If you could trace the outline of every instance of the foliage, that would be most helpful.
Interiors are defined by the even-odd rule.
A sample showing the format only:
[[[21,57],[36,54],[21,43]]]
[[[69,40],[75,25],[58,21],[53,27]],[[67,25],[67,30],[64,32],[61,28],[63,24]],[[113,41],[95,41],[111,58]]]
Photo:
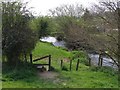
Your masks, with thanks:
[[[43,36],[43,37],[47,35],[48,35],[47,26],[48,28],[48,23],[43,21],[42,19],[40,23],[41,23],[41,30],[39,30],[39,38]]]
[[[96,41],[96,44],[94,46],[96,49],[96,45],[98,47],[101,47],[97,49],[104,51],[103,52],[107,51],[109,52],[108,54],[112,57],[117,59],[115,60],[114,61],[119,64],[118,67],[120,67],[120,62],[118,58],[120,55],[118,47],[119,47],[119,27],[120,23],[119,25],[120,20],[119,22],[120,17],[119,13],[120,11],[118,6],[120,6],[116,4],[118,4],[118,1],[116,0],[112,1],[114,0],[108,0],[104,1],[101,1],[100,0],[99,5],[95,5],[94,10],[95,8],[94,12],[95,11],[94,13],[95,15],[99,20],[99,22],[97,21],[95,21],[99,23],[97,23],[93,25],[97,25],[103,28],[104,29],[104,33],[101,33],[103,34],[98,36],[98,35],[93,36],[94,39],[92,39]],[[98,40],[98,41],[96,40],[97,38]],[[98,42],[99,44],[99,45],[97,44]]]
[[[106,66],[100,67],[93,66],[91,67],[90,68],[91,71],[102,72],[107,73],[109,75],[113,75],[113,76],[117,74],[119,72],[116,71],[111,67]]]
[[[50,83],[52,82],[46,80],[46,81],[39,77],[38,77],[36,68],[32,65],[28,63],[23,65],[23,64],[22,62],[19,66],[14,69],[14,67],[10,66],[6,65],[8,64],[3,64],[4,66],[3,70],[2,83],[4,83],[3,86],[3,88],[45,88],[46,86],[52,88],[50,87],[54,88],[52,87],[56,87],[58,86],[53,83]]]
[[[38,16],[40,17],[34,18],[32,21],[31,19],[30,26],[33,30],[37,31],[39,38],[47,36],[52,34],[53,31],[54,33],[53,19],[50,18],[46,16],[47,17]]]
[[[119,28],[118,28],[120,24],[118,24],[119,22],[119,9],[117,5],[117,0],[115,0],[115,2],[107,0],[105,1],[100,1],[99,5],[97,5],[93,8],[94,10],[95,11],[86,9],[82,8],[84,7],[79,7],[80,6],[78,5],[64,5],[56,8],[50,11],[54,18],[56,18],[56,21],[59,26],[59,31],[57,32],[61,32],[63,34],[62,39],[64,39],[66,42],[66,46],[71,50],[81,50],[94,51],[98,52],[103,51],[103,52],[108,51],[110,55],[114,58],[118,58],[119,54],[118,48],[119,46],[118,40],[119,33],[118,35]],[[119,63],[119,60],[118,59],[115,61]],[[78,6],[80,10],[76,9],[77,8]],[[77,12],[79,12],[79,16],[78,14]]]
[[[63,65],[62,70],[67,71],[68,71],[68,69],[65,65],[64,67]]]
[[[87,54],[85,52],[81,51],[73,51],[71,52],[73,55],[73,59],[77,61],[79,58],[80,62],[81,63],[87,65],[89,65],[88,62]]]
[[[90,35],[87,33],[82,24],[82,21],[78,19],[80,18],[78,18],[66,16],[65,17],[63,16],[59,17],[58,18],[58,22],[57,23],[59,24],[60,28],[57,28],[60,30],[58,31],[62,33],[62,40],[63,38],[66,42],[66,46],[70,49],[74,49],[72,50],[79,49],[77,48],[83,49],[87,48],[88,44],[89,38]]]
[[[3,64],[3,70],[2,68],[3,72],[2,71],[3,74],[3,81],[5,77],[6,79],[7,77],[7,80],[15,81],[18,80],[29,78],[32,76],[35,76],[36,74],[36,68],[32,65],[30,63],[24,64],[22,62],[20,63],[19,64],[15,69],[14,66],[9,66],[8,64],[4,63]]]
[[[63,36],[62,36],[67,43],[68,47],[72,48],[73,49],[82,49],[86,49],[90,44],[93,48],[97,50],[101,49],[105,51],[106,47],[114,48],[112,47],[117,48],[115,43],[114,42],[110,42],[111,39],[107,37],[107,33],[112,33],[114,32],[116,38],[117,34],[113,31],[113,27],[116,27],[115,23],[114,23],[112,28],[108,27],[109,26],[103,19],[105,18],[99,18],[96,13],[92,13],[88,10],[86,9],[83,13],[83,8],[82,8],[78,6],[75,7],[71,5],[69,6],[64,6],[56,8],[55,13],[52,10],[52,14],[57,15],[55,14],[59,15],[52,18],[44,17],[35,18],[31,18],[30,14],[23,12],[23,13],[19,11],[25,11],[18,8],[19,7],[17,6],[21,6],[21,4],[16,5],[16,3],[11,4],[12,3],[7,4],[11,6],[6,8],[8,11],[2,14],[4,14],[3,21],[3,48],[5,56],[10,55],[10,57],[12,57],[17,56],[21,57],[24,51],[29,52],[34,48],[34,45],[31,45],[32,43],[35,44],[36,38],[36,31],[40,32],[39,33],[39,37],[40,37],[56,33],[59,35],[63,34]],[[65,88],[118,88],[118,83],[119,85],[117,73],[112,69],[108,67],[89,67],[85,65],[88,64],[87,54],[82,51],[72,51],[72,52],[67,50],[52,46],[51,44],[47,43],[38,42],[34,50],[33,51],[33,59],[47,55],[51,54],[52,56],[52,67],[54,67],[55,71],[60,75],[53,79],[44,79],[38,75],[34,75],[37,73],[35,68],[30,64],[27,65],[26,63],[21,65],[21,63],[17,64],[15,70],[13,67],[15,66],[3,66],[3,87],[12,87],[41,88],[52,88],[60,87]],[[72,71],[69,71],[69,60],[65,62],[63,62],[63,71],[61,71],[60,62],[60,60],[62,60],[65,58],[74,59],[72,63]],[[76,65],[78,59],[80,59],[80,62],[78,71],[75,71]],[[17,10],[13,15],[13,12],[11,13],[16,8],[10,8],[14,6],[17,8],[18,12],[16,15]],[[103,12],[104,16],[108,15],[109,16],[111,12]],[[35,62],[38,63],[48,63],[47,60],[42,61]],[[51,26],[50,20],[54,20],[52,25]],[[108,32],[107,29],[110,29],[111,32]],[[18,60],[19,59],[15,57],[14,60]],[[117,40],[113,38],[113,36],[112,35],[112,40]],[[110,52],[113,52],[109,50],[111,49],[106,49]],[[5,6],[4,2],[2,6]],[[98,13],[99,16],[102,13]],[[9,15],[8,10],[9,12],[10,10],[10,15]],[[113,20],[112,16],[111,17],[112,19],[109,21]],[[7,48],[9,45],[10,49]],[[11,51],[16,51],[12,53],[11,52]],[[111,15],[113,15],[113,11],[112,13]],[[107,19],[108,21],[108,17],[106,17]],[[104,26],[104,22],[105,24],[105,28]],[[53,32],[52,28],[54,28]],[[8,60],[12,60],[10,59],[8,58]],[[18,55],[15,54],[17,53]]]
[[[34,49],[35,44],[37,40],[37,36],[35,31],[32,31],[30,27],[29,26],[29,22],[33,16],[32,15],[29,11],[30,10],[27,10],[25,5],[24,5],[20,2],[2,2],[2,25],[3,23],[2,28],[2,42],[3,56],[4,54],[7,58],[7,61],[12,64],[16,64],[20,59],[21,55],[23,55],[25,53],[30,53],[32,49]]]
[[[56,17],[56,23],[60,26],[56,29],[58,29],[57,33],[58,31],[58,37],[60,37],[61,41],[63,38],[66,42],[66,46],[70,49],[75,50],[79,49],[84,50],[88,50],[94,48],[91,46],[90,45],[91,40],[92,42],[91,37],[92,35],[90,34],[95,34],[95,32],[97,33],[96,27],[97,28],[94,24],[93,20],[92,20],[94,16],[92,15],[88,9],[84,10],[84,8],[80,5],[76,4],[78,5],[73,6],[75,5],[65,5],[58,7],[53,10],[50,10],[50,11],[52,14],[55,19]],[[60,33],[62,34],[62,39],[60,34]]]

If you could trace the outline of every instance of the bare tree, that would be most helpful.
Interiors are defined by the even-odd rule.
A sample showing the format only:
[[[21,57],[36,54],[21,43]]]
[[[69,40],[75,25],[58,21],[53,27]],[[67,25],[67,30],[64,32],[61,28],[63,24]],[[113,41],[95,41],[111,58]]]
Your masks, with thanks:
[[[76,4],[77,5],[70,4],[72,5],[63,5],[59,7],[54,8],[56,9],[50,10],[52,9],[49,10],[52,16],[66,16],[79,17],[83,14],[84,8],[83,9],[82,5]]]
[[[118,40],[120,39],[119,37],[118,39],[119,34],[118,31],[119,33],[120,17],[120,11],[119,7],[117,3],[118,3],[118,0],[104,0],[106,1],[101,1],[100,0],[99,5],[95,5],[95,9],[96,9],[94,13],[96,13],[97,16],[100,17],[100,22],[98,23],[102,22],[103,24],[102,26],[104,27],[105,31],[104,35],[107,42],[102,44],[106,49],[106,50],[110,52],[108,54],[112,57],[114,57],[118,60],[113,59],[113,60],[117,65],[119,69],[120,67],[120,61],[118,57],[120,56],[120,54],[118,50],[119,44]]]
[[[85,10],[82,6],[82,5],[77,4],[75,5],[63,5],[60,7],[55,8],[54,10],[50,10],[51,14],[55,17],[57,18],[57,22],[60,27],[60,31],[63,32],[66,43],[67,41],[66,45],[67,44],[66,46],[71,49],[76,49],[80,48],[82,49],[88,46],[85,45],[88,45],[88,40],[89,42],[88,38],[89,36],[86,31],[83,24],[82,20],[80,20],[83,15],[85,11]]]

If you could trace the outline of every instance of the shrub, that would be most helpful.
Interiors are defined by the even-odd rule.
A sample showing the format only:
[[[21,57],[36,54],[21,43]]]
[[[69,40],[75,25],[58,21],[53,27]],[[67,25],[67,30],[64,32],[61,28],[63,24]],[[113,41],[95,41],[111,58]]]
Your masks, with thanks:
[[[82,63],[86,65],[89,65],[86,53],[85,53],[82,51],[72,51],[73,55],[73,57],[75,60],[78,59],[80,60],[80,63]]]
[[[91,68],[90,66],[90,70],[98,72],[102,72],[106,73],[110,75],[114,75],[117,74],[117,70],[116,72],[112,67],[105,66],[101,67],[96,66],[92,66]]]
[[[62,70],[67,71],[68,71],[68,69],[65,65],[64,67],[63,65]]]
[[[33,76],[35,76],[36,72],[36,68],[31,64],[21,64],[19,65],[15,68],[11,66],[12,67],[10,67],[6,65],[4,65],[3,69],[2,67],[3,71],[3,76],[4,74],[3,78],[6,77],[4,78],[8,78],[8,80],[17,80],[29,78]]]
[[[14,2],[9,1],[7,2],[3,2],[2,5],[2,47],[3,53],[6,57],[7,58],[7,62],[12,65],[15,66],[18,62],[19,61],[21,60],[21,56],[24,56],[22,55],[27,54],[31,52],[34,48],[37,40],[37,36],[36,31],[34,31],[29,27],[29,23],[30,21],[33,17],[31,13],[26,8],[26,6],[22,6],[24,5],[20,2],[16,2],[18,1]]]

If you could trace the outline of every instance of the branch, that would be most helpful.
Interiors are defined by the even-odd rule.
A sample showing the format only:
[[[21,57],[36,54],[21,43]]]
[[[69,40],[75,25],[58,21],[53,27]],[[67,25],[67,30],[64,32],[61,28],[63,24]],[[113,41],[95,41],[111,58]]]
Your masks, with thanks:
[[[118,42],[118,41],[113,35],[107,34],[107,36],[108,36],[115,40],[115,42]],[[115,43],[117,44],[119,43]]]
[[[117,7],[117,3],[116,5],[115,2],[109,2],[111,1],[107,2],[101,2],[101,5],[106,7],[107,8],[112,11],[116,11]]]
[[[107,53],[103,53],[105,54],[111,58],[118,67],[119,67],[119,65],[115,59],[113,59],[113,57]]]

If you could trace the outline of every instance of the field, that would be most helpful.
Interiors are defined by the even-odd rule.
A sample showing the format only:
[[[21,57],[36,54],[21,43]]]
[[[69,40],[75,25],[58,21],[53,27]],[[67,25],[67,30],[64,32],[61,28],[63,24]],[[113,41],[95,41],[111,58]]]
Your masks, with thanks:
[[[47,55],[52,55],[52,66],[54,69],[55,70],[51,72],[53,75],[53,77],[52,78],[46,77],[42,77],[41,74],[43,72],[40,72],[30,64],[22,66],[16,69],[11,69],[12,67],[3,66],[3,75],[2,82],[3,80],[2,87],[5,88],[118,88],[117,72],[112,69],[108,67],[104,67],[100,68],[96,67],[90,67],[86,65],[87,61],[87,59],[85,53],[82,51],[71,51],[73,52],[68,51],[65,49],[53,46],[49,43],[38,42],[35,49],[34,49],[32,53],[33,55],[33,59]],[[69,61],[65,61],[63,64],[64,67],[62,71],[60,65],[60,60],[67,58],[67,59],[71,59],[71,58],[76,56],[77,54],[80,55],[80,62],[78,71],[74,70],[76,69],[77,58],[73,60],[72,66],[72,70],[70,72],[69,67]],[[47,62],[46,58],[44,61],[39,61],[35,63],[45,63]],[[29,57],[28,60],[29,62]],[[27,67],[28,66],[30,67]],[[55,77],[54,75],[55,74]]]

